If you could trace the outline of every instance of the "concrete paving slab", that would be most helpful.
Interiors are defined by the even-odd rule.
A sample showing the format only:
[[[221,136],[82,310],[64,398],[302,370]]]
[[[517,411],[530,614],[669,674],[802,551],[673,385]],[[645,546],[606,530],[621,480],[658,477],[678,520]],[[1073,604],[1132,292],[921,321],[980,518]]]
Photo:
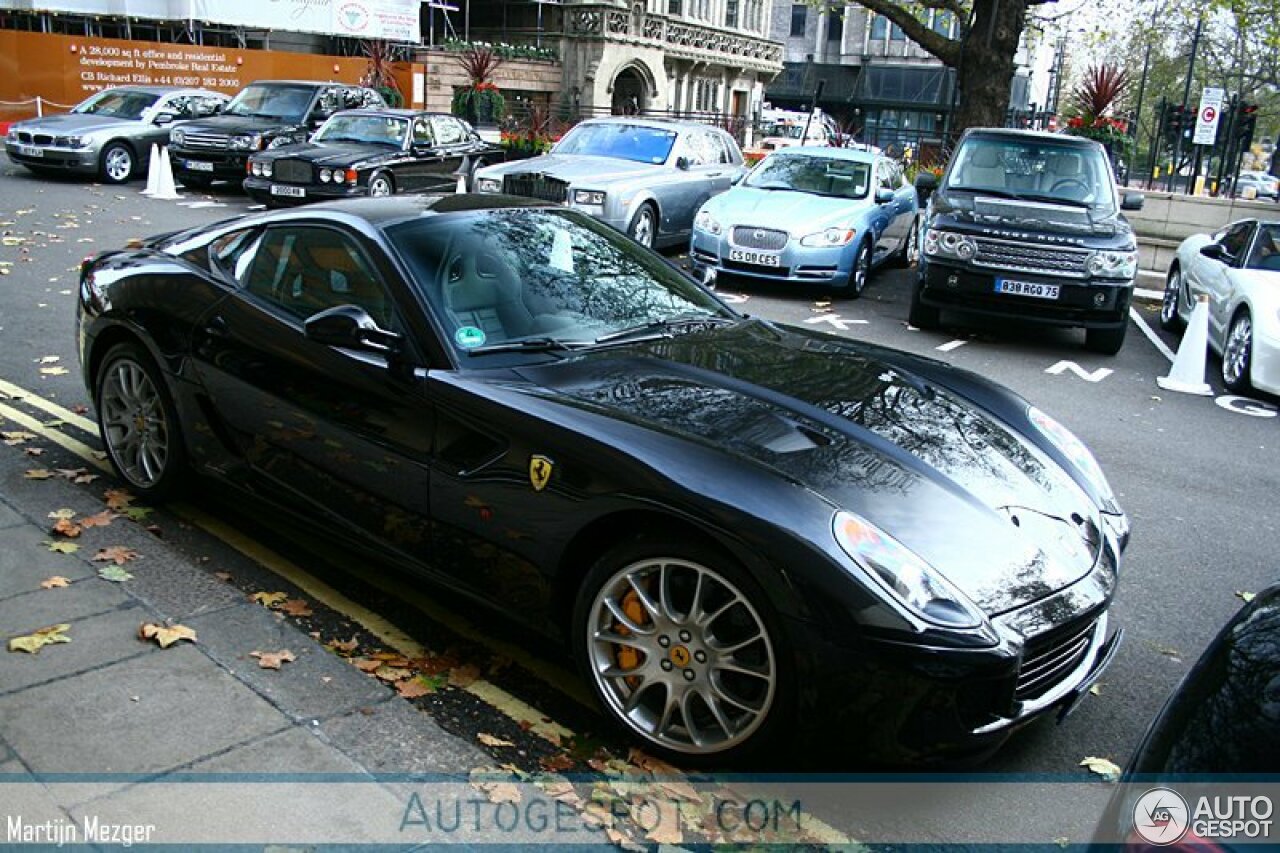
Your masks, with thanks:
[[[243,602],[245,596],[233,587],[216,579],[209,573],[192,565],[189,560],[143,531],[144,539],[128,546],[138,549],[143,558],[129,563],[126,568],[135,576],[130,582],[130,591],[166,616],[186,622],[196,615],[211,612]]]
[[[0,624],[8,637],[26,633],[47,625],[68,623],[72,626],[67,633],[72,643],[47,646],[37,654],[7,653],[0,655],[0,696],[37,684],[48,682],[76,673],[90,671],[127,658],[162,651],[153,644],[145,644],[136,637],[139,625],[151,619],[147,611],[115,590],[90,590],[89,585],[107,586],[103,581],[85,581],[68,588],[51,590],[16,599],[0,602]],[[118,598],[124,599],[115,610],[81,618],[72,614],[77,603],[92,608]]]
[[[91,577],[95,574],[90,565],[77,554],[65,554],[52,552],[42,543],[56,539],[32,525],[4,529],[3,536],[3,546],[0,550],[0,599],[40,589],[40,582],[53,575],[60,575],[72,580]],[[88,550],[82,547],[80,553]]]
[[[50,822],[55,826],[63,826],[68,820],[68,815],[59,805],[55,797],[46,785],[31,778],[20,762],[12,760],[0,763],[0,803],[4,803],[3,810],[5,821],[3,838],[7,844],[21,843],[25,837],[32,838],[32,843],[52,841],[56,846],[57,837],[35,838],[35,829],[28,829],[29,835],[24,834],[24,828],[30,828]],[[16,833],[10,833],[10,822],[18,821]]]
[[[19,757],[36,773],[153,773],[181,766],[285,727],[287,719],[191,645],[185,643],[157,653],[134,658],[72,678],[34,687],[6,697],[0,704],[0,730]]]
[[[474,768],[492,764],[492,760],[477,748],[446,732],[433,722],[429,716],[398,697],[393,698],[373,707],[321,722],[320,731],[332,743],[373,773],[437,773],[466,775]]]
[[[25,523],[26,519],[19,513],[11,507],[0,501],[0,529],[16,526]]]
[[[204,651],[296,721],[326,718],[385,700],[390,690],[330,653],[279,615],[255,603],[249,603],[240,598],[243,604],[185,621],[199,633]],[[297,659],[283,664],[280,670],[263,669],[250,652],[278,652],[285,649],[292,651]]]

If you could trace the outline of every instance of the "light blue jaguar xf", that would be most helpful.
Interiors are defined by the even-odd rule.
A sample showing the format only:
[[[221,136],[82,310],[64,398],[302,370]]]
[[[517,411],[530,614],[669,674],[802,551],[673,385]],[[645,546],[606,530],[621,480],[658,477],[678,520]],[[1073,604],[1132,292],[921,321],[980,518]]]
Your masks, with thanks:
[[[908,184],[898,163],[877,153],[826,147],[794,147],[771,153],[731,189],[706,201],[695,216],[689,257],[695,273],[703,276],[707,270],[764,280],[828,285],[854,299],[863,293],[871,270],[890,262],[908,263],[915,257],[918,239],[918,203],[915,188]]]

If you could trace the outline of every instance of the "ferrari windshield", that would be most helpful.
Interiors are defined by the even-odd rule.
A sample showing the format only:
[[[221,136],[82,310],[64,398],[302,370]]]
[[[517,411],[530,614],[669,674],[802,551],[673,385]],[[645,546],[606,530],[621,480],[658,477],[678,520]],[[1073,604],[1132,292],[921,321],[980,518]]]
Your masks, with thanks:
[[[314,93],[314,88],[303,86],[277,85],[264,85],[254,84],[247,87],[235,96],[224,112],[227,115],[276,119],[298,122],[303,120]]]
[[[593,123],[587,122],[578,125],[568,132],[556,146],[554,153],[603,156],[653,164],[662,164],[666,162],[677,138],[676,131],[645,126],[610,122]]]
[[[597,345],[668,322],[705,321],[709,323],[739,319],[713,296],[665,262],[661,256],[644,249],[624,235],[574,211],[550,208],[473,211],[411,220],[388,226],[386,236],[412,272],[413,282],[439,318],[456,350],[476,354],[525,341],[544,348]]]
[[[871,182],[871,166],[868,162],[803,153],[773,153],[759,164],[742,182],[743,186],[761,189],[789,190],[842,198],[866,198]]]
[[[377,144],[401,147],[408,130],[408,120],[392,116],[349,114],[340,113],[331,117],[315,135],[314,141],[328,143],[348,143]]]
[[[1245,267],[1252,269],[1280,272],[1280,224],[1265,224],[1260,227]]]
[[[969,136],[962,142],[947,173],[944,190],[983,193],[1001,197],[1047,202],[1099,209],[1114,209],[1116,204],[1112,178],[1104,152],[1100,146],[1056,143],[1051,138],[1000,136]]]
[[[77,105],[71,112],[82,114],[87,114],[132,120],[141,119],[145,111],[157,102],[159,95],[137,90],[113,89],[99,92]]]

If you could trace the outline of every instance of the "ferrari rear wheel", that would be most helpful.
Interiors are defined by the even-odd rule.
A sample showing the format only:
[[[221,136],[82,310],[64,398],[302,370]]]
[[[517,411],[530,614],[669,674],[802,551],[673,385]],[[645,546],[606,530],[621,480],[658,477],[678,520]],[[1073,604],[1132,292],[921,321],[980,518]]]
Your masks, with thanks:
[[[731,761],[755,750],[779,728],[788,700],[785,643],[767,599],[745,572],[713,551],[693,545],[678,546],[641,540],[610,551],[590,572],[575,611],[576,644],[592,685],[612,720],[651,750],[681,761]]]
[[[95,381],[95,397],[101,438],[114,469],[141,496],[157,498],[167,497],[176,491],[183,461],[183,449],[176,411],[158,369],[148,354],[136,343],[120,343],[109,350],[102,362]]]

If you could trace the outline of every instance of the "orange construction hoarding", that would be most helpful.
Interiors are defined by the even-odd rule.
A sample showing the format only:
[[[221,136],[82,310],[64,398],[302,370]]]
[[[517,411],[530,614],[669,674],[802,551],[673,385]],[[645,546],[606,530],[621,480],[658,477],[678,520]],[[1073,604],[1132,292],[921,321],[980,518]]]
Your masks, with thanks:
[[[68,36],[0,29],[0,121],[11,121],[37,114],[34,99],[39,95],[47,111],[62,111],[102,88],[121,85],[161,85],[203,87],[232,94],[257,79],[293,79],[356,83],[366,69],[364,57],[340,57],[300,53]],[[403,83],[409,79],[408,67],[397,69],[403,95],[410,95]]]

